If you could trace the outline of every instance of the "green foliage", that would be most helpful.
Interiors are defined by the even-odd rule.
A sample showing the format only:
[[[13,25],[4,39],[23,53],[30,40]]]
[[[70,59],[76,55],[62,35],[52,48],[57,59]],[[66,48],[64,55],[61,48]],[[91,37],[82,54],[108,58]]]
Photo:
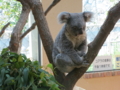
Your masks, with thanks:
[[[2,26],[3,26],[8,22],[12,23],[9,25],[14,26],[15,25],[19,18],[21,10],[22,10],[22,4],[21,6],[20,2],[18,2],[15,0],[0,0],[0,9],[2,16],[2,17],[0,21],[0,28],[2,28]]]
[[[38,61],[33,61],[33,62],[29,59],[23,54],[18,55],[18,54],[11,52],[6,48],[4,48],[0,56],[0,90],[61,90],[57,87],[59,87],[59,85],[55,79],[53,75],[50,74],[41,68],[41,66],[40,66]],[[50,64],[49,63],[48,67],[52,68],[52,65]]]
[[[110,0],[110,2],[114,2],[116,0]]]

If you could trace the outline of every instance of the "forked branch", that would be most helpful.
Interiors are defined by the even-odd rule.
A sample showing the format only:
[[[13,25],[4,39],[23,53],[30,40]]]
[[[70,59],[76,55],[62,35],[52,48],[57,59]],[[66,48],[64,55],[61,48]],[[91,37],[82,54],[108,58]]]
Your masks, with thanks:
[[[22,40],[28,33],[34,29],[35,29],[36,23],[32,23],[34,24],[28,29],[20,36],[20,40]]]
[[[53,1],[50,5],[46,10],[44,13],[45,15],[46,16],[51,9],[62,0],[53,0]],[[36,23],[34,22],[29,29],[25,30],[27,31],[21,35],[20,40],[24,38],[28,33],[34,29],[35,29]]]
[[[111,32],[115,25],[118,20],[119,20],[120,16],[120,3],[119,1],[116,5],[109,10],[108,15],[104,23],[101,27],[99,32],[93,41],[94,42],[91,42],[88,46],[88,51],[86,57],[85,55],[85,60],[86,60],[91,64],[97,55],[100,49],[108,36],[110,32]],[[67,90],[71,90],[71,88],[71,86],[72,88],[79,79],[84,74],[88,68],[87,66],[87,68],[81,67],[83,68],[76,69],[74,70],[66,76],[66,79],[64,83],[65,87],[70,87],[70,89]],[[70,83],[72,82],[73,84]],[[72,78],[73,77],[75,78]]]

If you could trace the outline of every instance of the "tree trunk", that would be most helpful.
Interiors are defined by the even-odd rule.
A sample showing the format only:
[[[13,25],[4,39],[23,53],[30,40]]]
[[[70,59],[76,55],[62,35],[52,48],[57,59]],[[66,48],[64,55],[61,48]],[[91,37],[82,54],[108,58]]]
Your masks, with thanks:
[[[119,19],[120,15],[120,1],[118,4],[111,9],[110,10],[107,18],[101,28],[100,31],[94,40],[94,41],[89,44],[88,51],[85,57],[84,56],[85,60],[86,60],[91,64],[97,55],[101,47],[105,41],[108,35],[113,28],[118,19]],[[43,43],[43,45],[47,55],[50,62],[51,63],[53,63],[52,57],[52,53],[53,41],[50,33],[49,30],[44,14],[42,7],[42,4],[37,0],[29,0],[29,4],[32,8],[32,10],[39,32],[40,35]],[[87,67],[88,68],[82,67],[78,69],[75,69],[67,75],[66,76],[62,73],[56,69],[55,72],[56,72],[56,76],[55,74],[57,81],[58,79],[58,82],[65,86],[60,90],[73,90],[73,88],[76,83],[80,78],[86,71],[89,68]],[[33,3],[34,1],[34,5]]]
[[[12,33],[10,42],[9,47],[10,51],[17,53],[18,53],[18,50],[20,42],[21,30],[22,32],[23,28],[25,25],[28,19],[29,11],[30,13],[30,8],[28,4],[24,2],[24,0],[19,1],[21,2],[22,6],[22,12],[18,21],[15,27],[14,28]]]
[[[33,14],[37,25],[40,36],[42,40],[43,45],[45,50],[50,63],[54,64],[53,63],[52,56],[53,40],[52,37],[50,33],[46,19],[44,13],[41,2],[38,0],[29,0],[29,4],[32,9]],[[58,74],[54,74],[58,82],[62,83],[63,79],[64,81],[65,75],[62,73],[57,69],[55,69],[55,73],[56,73]],[[27,0],[26,1],[27,3]]]

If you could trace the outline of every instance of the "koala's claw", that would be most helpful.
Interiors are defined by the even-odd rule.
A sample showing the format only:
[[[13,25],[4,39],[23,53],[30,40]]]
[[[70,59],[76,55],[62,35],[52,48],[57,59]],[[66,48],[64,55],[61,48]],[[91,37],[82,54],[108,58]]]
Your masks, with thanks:
[[[82,57],[83,55],[83,58],[86,54],[85,53],[81,53],[80,57],[81,56]]]
[[[81,57],[83,57],[87,54],[83,52],[82,52],[78,52],[78,55]]]
[[[83,62],[82,65],[82,67],[88,67],[90,64],[86,62]]]

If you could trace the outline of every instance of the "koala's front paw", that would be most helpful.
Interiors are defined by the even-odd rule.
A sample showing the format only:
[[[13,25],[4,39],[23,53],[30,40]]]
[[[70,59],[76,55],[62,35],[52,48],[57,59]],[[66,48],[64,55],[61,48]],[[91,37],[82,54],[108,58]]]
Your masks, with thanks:
[[[83,62],[81,67],[88,67],[90,64],[88,62],[84,61]]]
[[[83,57],[87,54],[84,53],[81,53],[80,56]]]
[[[87,54],[86,53],[79,51],[77,51],[79,56],[82,57],[83,57]]]

